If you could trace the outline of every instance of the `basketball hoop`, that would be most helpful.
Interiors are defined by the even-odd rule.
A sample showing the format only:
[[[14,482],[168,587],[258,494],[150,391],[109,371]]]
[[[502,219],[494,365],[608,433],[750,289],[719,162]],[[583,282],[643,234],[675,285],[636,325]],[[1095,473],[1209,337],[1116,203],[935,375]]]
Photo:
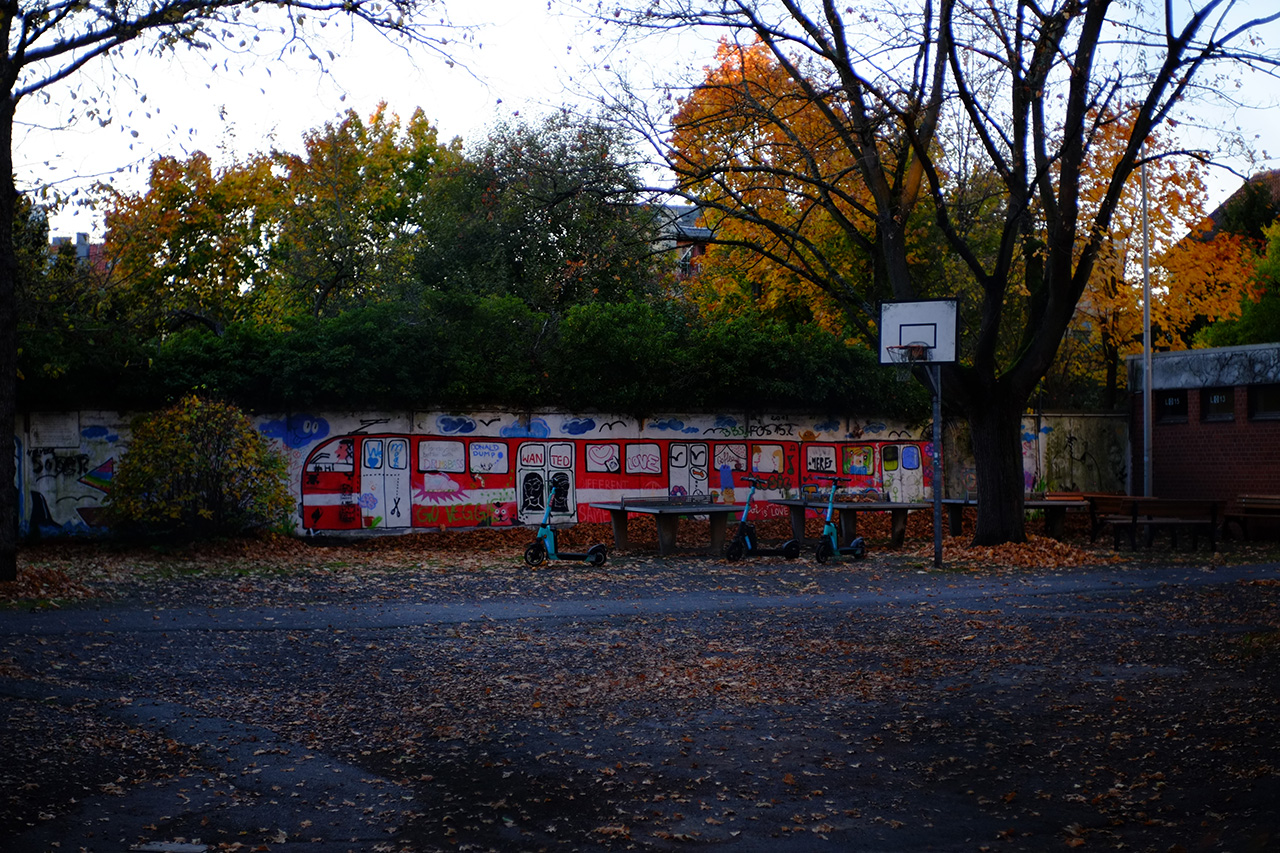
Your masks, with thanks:
[[[907,381],[911,379],[914,367],[927,362],[933,348],[923,342],[914,342],[906,344],[886,347],[890,360],[895,364],[897,381]]]

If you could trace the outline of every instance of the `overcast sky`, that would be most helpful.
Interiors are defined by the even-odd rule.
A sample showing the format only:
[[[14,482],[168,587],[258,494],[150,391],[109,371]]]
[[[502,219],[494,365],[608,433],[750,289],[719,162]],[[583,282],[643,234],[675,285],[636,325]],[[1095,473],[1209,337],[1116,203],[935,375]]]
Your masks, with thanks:
[[[82,72],[46,104],[30,98],[20,106],[15,137],[15,169],[22,189],[52,184],[67,192],[104,179],[127,191],[143,190],[149,163],[159,155],[183,156],[202,149],[218,163],[275,147],[299,151],[302,134],[353,109],[366,118],[382,99],[405,118],[420,106],[444,138],[478,139],[497,118],[541,113],[599,87],[586,68],[599,59],[581,21],[550,14],[546,0],[477,0],[449,5],[455,22],[481,24],[475,43],[449,48],[471,68],[449,67],[439,57],[423,54],[410,56],[368,31],[341,25],[327,27],[324,37],[337,54],[322,74],[314,63],[299,55],[265,61],[226,60],[216,72],[210,69],[213,53],[187,53],[175,59],[118,59],[113,68],[130,72],[144,87],[137,92],[112,74],[113,65],[101,62]],[[659,70],[685,63],[697,69],[713,60],[713,46],[704,39],[650,46],[642,61]],[[101,217],[93,210],[72,204],[53,218],[52,233],[67,236],[83,231],[100,237]],[[113,119],[104,129],[94,120],[80,120],[67,129],[68,119],[96,89],[111,91]],[[1222,119],[1223,126],[1240,125],[1266,145],[1280,123],[1272,112],[1248,111]],[[1239,186],[1239,179],[1219,170],[1210,171],[1210,203],[1215,206]],[[1237,160],[1239,170],[1276,165],[1275,159],[1255,167]],[[612,60],[634,66],[642,57],[632,56]]]
[[[326,72],[301,55],[250,64],[232,58],[215,73],[207,53],[188,53],[174,59],[128,58],[115,62],[143,83],[140,93],[110,75],[110,66],[102,62],[57,93],[49,104],[28,98],[19,108],[14,165],[22,189],[53,183],[67,192],[101,178],[129,191],[144,188],[148,164],[162,154],[182,156],[201,149],[220,162],[276,147],[299,151],[303,133],[353,110],[367,118],[381,100],[406,119],[419,106],[445,138],[475,139],[497,118],[544,112],[582,92],[581,70],[591,58],[577,21],[550,14],[544,0],[488,0],[467,4],[463,14],[485,16],[474,43],[449,47],[468,69],[421,51],[411,56],[376,35],[339,26],[339,36],[325,35],[338,57],[326,61]],[[112,90],[113,121],[105,128],[93,120],[81,120],[65,129],[73,110],[84,110],[83,98],[99,88]],[[53,218],[53,233],[68,236],[79,231],[100,232],[100,218],[94,211],[73,204]],[[454,12],[455,21],[471,22]]]

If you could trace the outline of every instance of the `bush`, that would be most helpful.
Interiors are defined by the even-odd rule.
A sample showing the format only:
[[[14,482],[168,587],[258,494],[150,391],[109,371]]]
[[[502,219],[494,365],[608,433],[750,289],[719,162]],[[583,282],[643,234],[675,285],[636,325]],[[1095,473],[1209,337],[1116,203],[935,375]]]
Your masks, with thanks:
[[[130,447],[121,459],[107,503],[112,522],[123,529],[153,535],[193,537],[232,534],[281,523],[292,510],[292,500],[287,486],[285,458],[274,452],[241,411],[229,404],[189,396],[168,410],[142,419],[134,426]]]

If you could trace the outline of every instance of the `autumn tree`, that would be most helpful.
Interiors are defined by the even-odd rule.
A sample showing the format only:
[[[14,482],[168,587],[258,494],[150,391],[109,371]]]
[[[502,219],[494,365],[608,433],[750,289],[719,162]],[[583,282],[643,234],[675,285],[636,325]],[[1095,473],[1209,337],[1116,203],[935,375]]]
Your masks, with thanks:
[[[849,154],[824,117],[823,106],[812,99],[812,93],[793,79],[764,43],[740,44],[722,39],[704,80],[682,100],[673,122],[670,149],[686,174],[734,159],[741,165],[718,181],[700,183],[697,199],[713,238],[686,293],[706,310],[734,315],[757,310],[785,318],[813,318],[832,331],[846,324],[838,299],[814,282],[814,278],[871,278],[871,256],[862,249],[868,240],[850,241],[844,230],[852,227],[865,237],[874,231],[874,221],[864,215],[865,193],[855,175],[838,181],[837,192],[851,195],[863,204],[837,204],[834,212],[807,194],[805,185],[790,174],[811,158],[824,160],[833,174],[849,170]]]
[[[18,196],[14,173],[14,128],[19,105],[30,96],[52,93],[60,84],[74,79],[87,65],[110,61],[130,44],[142,51],[165,52],[183,48],[202,49],[225,43],[235,53],[272,39],[278,32],[287,44],[307,46],[310,20],[342,17],[362,23],[388,36],[443,54],[454,32],[431,0],[286,0],[266,6],[242,0],[152,0],[141,4],[128,0],[101,5],[56,0],[6,0],[0,19],[7,50],[0,60],[0,337],[0,432],[13,437],[17,389],[16,283],[20,268],[14,248],[13,225]],[[16,578],[18,503],[14,455],[0,453],[0,581]],[[99,103],[91,117],[103,122],[113,117],[109,105]],[[421,13],[429,6],[433,14],[428,20]]]
[[[215,169],[209,156],[199,150],[185,160],[163,156],[152,164],[147,192],[133,195],[108,190],[104,255],[110,266],[110,279],[101,296],[132,317],[137,334],[144,339],[195,322],[219,332],[228,323],[249,316],[249,294],[269,290],[268,279],[276,274],[272,256],[278,225],[280,185],[269,160],[261,156]]]
[[[1101,407],[1112,410],[1119,401],[1119,376],[1124,357],[1143,350],[1143,256],[1145,239],[1151,267],[1153,349],[1188,348],[1196,331],[1209,318],[1238,316],[1240,301],[1252,292],[1253,252],[1246,239],[1234,234],[1210,234],[1212,223],[1207,216],[1204,168],[1196,159],[1178,151],[1167,133],[1152,134],[1147,142],[1146,197],[1144,201],[1141,174],[1131,174],[1097,254],[1093,269],[1057,359],[1045,379],[1051,398],[1056,387],[1082,381],[1098,383],[1102,387]],[[1082,214],[1093,219],[1093,208],[1105,199],[1116,164],[1133,132],[1134,109],[1093,117],[1099,135],[1082,168]],[[1081,251],[1088,245],[1081,234]]]
[[[1209,346],[1236,346],[1280,342],[1280,220],[1263,230],[1266,241],[1265,254],[1258,260],[1255,281],[1257,288],[1254,298],[1241,301],[1238,317],[1213,324],[1203,331],[1201,341]]]
[[[735,190],[740,182],[761,174],[785,181],[793,197],[814,205],[839,224],[846,239],[872,259],[872,276],[853,275],[825,253],[790,269],[837,298],[870,339],[880,294],[903,300],[939,295],[935,276],[920,280],[912,266],[910,231],[916,211],[927,210],[963,278],[953,292],[961,298],[963,331],[961,361],[942,370],[945,394],[969,421],[980,493],[975,541],[986,544],[1024,540],[1021,417],[1030,396],[1053,362],[1094,270],[1130,177],[1139,166],[1148,136],[1196,95],[1212,96],[1219,74],[1237,75],[1243,67],[1276,68],[1277,53],[1265,51],[1264,28],[1280,19],[1280,12],[1251,15],[1227,0],[1210,0],[1189,11],[1154,16],[1138,3],[1008,0],[972,5],[950,0],[839,2],[832,0],[718,0],[704,5],[676,0],[658,0],[612,10],[608,16],[633,32],[705,29],[747,46],[759,41],[821,115],[828,132],[817,137],[841,152],[833,158],[808,143],[786,101],[760,116],[807,155],[780,163],[752,157],[752,139],[691,161],[668,148],[669,134],[681,130],[649,120],[647,104],[637,97],[620,102],[632,126],[645,133],[676,176],[676,192],[720,215],[754,222],[786,245],[812,250],[786,217],[776,217]],[[1130,100],[1137,104],[1131,129],[1094,204],[1084,198],[1087,158],[1102,141],[1101,114]],[[993,180],[997,193],[984,201],[997,227],[966,234],[957,188],[966,174]],[[962,146],[970,161],[957,162]]]
[[[1198,343],[1211,346],[1235,346],[1280,341],[1280,170],[1255,175],[1221,207],[1219,233],[1255,244],[1256,275],[1254,292],[1240,303],[1238,315],[1218,319],[1198,334]]]
[[[422,220],[425,242],[418,260],[418,278],[424,290],[516,295],[534,309],[561,316],[570,306],[586,302],[619,300],[648,289],[653,281],[654,213],[642,206],[634,154],[616,128],[599,120],[555,112],[535,122],[516,120],[499,124],[467,154],[466,160],[438,190],[437,207]]]
[[[329,123],[305,136],[303,153],[276,152],[273,159],[284,171],[283,195],[288,204],[279,214],[278,260],[290,288],[303,299],[316,317],[352,306],[399,296],[423,242],[421,222],[432,215],[433,182],[456,167],[461,155],[459,140],[441,146],[437,132],[419,108],[405,124],[382,103],[367,122],[350,110],[340,123]]]

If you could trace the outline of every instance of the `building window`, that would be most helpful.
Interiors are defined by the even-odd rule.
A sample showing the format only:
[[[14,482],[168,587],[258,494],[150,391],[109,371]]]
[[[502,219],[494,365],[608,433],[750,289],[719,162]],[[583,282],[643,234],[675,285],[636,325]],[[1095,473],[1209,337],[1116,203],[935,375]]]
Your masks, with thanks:
[[[1280,420],[1280,384],[1267,384],[1249,386],[1249,416],[1253,419],[1265,419]]]
[[[1230,387],[1202,388],[1200,401],[1201,407],[1201,420],[1206,421],[1231,421],[1234,417],[1234,389]]]
[[[687,246],[680,250],[679,255],[677,271],[677,279],[684,280],[691,278],[694,273],[693,247]]]
[[[1156,403],[1155,408],[1157,421],[1163,423],[1186,423],[1188,413],[1187,394],[1185,390],[1156,389],[1155,393]]]

